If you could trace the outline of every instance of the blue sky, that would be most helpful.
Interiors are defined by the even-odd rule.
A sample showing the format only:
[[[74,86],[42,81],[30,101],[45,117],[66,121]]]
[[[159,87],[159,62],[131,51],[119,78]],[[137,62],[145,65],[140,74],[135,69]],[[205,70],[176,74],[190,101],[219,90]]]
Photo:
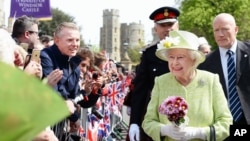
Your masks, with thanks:
[[[148,18],[152,11],[159,7],[166,6],[174,6],[174,0],[87,0],[89,1],[83,0],[50,0],[51,4],[51,7],[57,8],[72,16],[74,16],[77,23],[82,29],[82,34],[85,41],[87,43],[98,45],[99,43],[99,31],[102,24],[102,14],[104,9],[118,9],[120,13],[120,23],[129,23],[134,22],[138,23],[141,22],[145,27],[145,36],[146,42],[152,39],[151,34],[151,29],[153,26],[153,22]],[[5,0],[5,6],[6,18],[10,17],[9,16],[10,10],[10,0]]]

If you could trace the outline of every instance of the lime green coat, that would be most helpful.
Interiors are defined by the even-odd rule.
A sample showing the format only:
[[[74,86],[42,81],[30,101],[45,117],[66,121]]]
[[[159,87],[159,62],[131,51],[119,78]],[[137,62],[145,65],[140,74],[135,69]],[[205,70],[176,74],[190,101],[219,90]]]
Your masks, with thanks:
[[[205,71],[197,70],[197,74],[190,84],[183,86],[178,82],[176,80],[172,73],[167,73],[156,78],[154,87],[152,91],[151,99],[147,108],[147,112],[142,123],[142,127],[147,134],[153,138],[153,140],[158,141],[162,140],[166,141],[170,141],[174,140],[167,136],[163,137],[160,136],[160,127],[167,124],[171,124],[168,120],[166,116],[159,113],[158,110],[159,105],[169,96],[174,96],[174,95],[183,97],[187,101],[188,105],[188,111],[187,115],[189,119],[189,123],[188,126],[193,127],[206,127],[206,136],[208,141],[210,133],[209,129],[209,125],[214,125],[216,132],[216,140],[220,141],[224,139],[229,136],[229,127],[232,122],[232,116],[228,107],[228,104],[226,99],[221,85],[219,79],[219,75],[215,74]]]

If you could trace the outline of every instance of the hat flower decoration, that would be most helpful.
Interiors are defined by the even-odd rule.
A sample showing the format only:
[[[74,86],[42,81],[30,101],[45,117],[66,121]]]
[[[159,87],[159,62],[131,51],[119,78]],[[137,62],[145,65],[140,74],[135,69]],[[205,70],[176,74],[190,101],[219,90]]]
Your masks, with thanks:
[[[205,60],[205,56],[204,53],[200,52],[198,49],[199,44],[198,37],[194,34],[190,32],[181,30],[177,30],[179,31],[170,31],[169,33],[169,37],[166,37],[157,44],[156,56],[161,59],[165,61],[168,61],[167,52],[171,49],[185,49],[194,51],[198,53],[200,55],[196,58],[198,59],[197,62],[200,63],[204,61]]]
[[[165,39],[161,40],[159,44],[157,44],[158,49],[167,48],[169,48],[174,45],[178,45],[180,41],[179,38],[180,37],[173,37],[175,38],[169,37],[165,37]]]

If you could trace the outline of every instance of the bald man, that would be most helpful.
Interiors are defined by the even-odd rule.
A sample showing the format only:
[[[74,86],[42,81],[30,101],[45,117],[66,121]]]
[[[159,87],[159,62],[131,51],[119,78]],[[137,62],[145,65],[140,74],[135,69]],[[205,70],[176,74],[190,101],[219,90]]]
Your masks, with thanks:
[[[227,60],[229,56],[226,52],[229,50],[233,51],[232,56],[234,57],[234,61],[236,68],[236,87],[237,95],[240,101],[240,108],[243,114],[239,114],[235,115],[231,110],[231,112],[234,117],[234,123],[232,123],[236,125],[243,124],[250,124],[250,66],[250,43],[237,40],[238,26],[236,25],[235,18],[231,15],[227,13],[221,13],[216,16],[213,21],[213,28],[214,38],[218,46],[218,48],[212,53],[208,54],[207,58],[205,62],[198,67],[202,69],[215,73],[219,73],[221,84],[222,84],[225,95],[229,101],[229,93],[227,64]],[[235,99],[237,98],[232,98]],[[230,101],[229,102],[230,105]]]

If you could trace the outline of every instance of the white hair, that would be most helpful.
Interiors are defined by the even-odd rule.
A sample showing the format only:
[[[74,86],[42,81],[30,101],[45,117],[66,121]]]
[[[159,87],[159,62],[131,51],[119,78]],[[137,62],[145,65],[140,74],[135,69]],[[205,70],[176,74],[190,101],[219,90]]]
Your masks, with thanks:
[[[195,67],[196,69],[201,62],[200,63],[198,58],[201,58],[202,56],[200,53],[194,50],[189,50],[190,58],[193,60],[195,60],[194,68]]]

